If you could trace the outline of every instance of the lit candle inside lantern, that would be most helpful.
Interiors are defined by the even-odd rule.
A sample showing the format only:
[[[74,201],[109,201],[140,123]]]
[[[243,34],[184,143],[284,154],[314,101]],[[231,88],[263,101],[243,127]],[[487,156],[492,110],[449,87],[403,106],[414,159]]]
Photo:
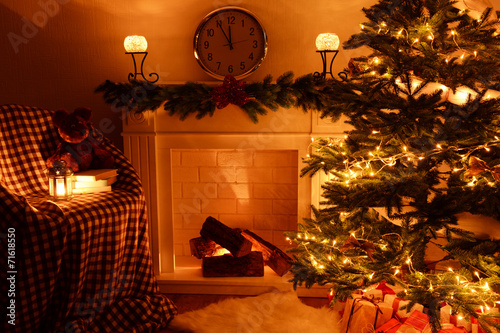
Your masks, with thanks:
[[[56,179],[56,195],[59,196],[64,196],[66,195],[65,180],[64,178],[60,178]]]
[[[146,52],[147,48],[147,41],[145,37],[136,35],[130,35],[132,36],[127,36],[124,41],[124,47],[126,51],[130,53],[135,52]]]
[[[316,41],[316,47],[318,51],[333,51],[338,50],[340,42],[339,37],[334,33],[322,33],[317,36]]]

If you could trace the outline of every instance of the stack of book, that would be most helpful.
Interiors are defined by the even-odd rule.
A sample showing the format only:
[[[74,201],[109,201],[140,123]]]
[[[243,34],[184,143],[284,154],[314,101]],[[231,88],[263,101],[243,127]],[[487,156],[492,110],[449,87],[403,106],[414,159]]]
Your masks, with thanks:
[[[117,169],[97,169],[93,170],[89,170],[78,172],[73,175],[73,194],[79,194],[94,193],[111,191],[112,189],[111,185],[117,180]]]

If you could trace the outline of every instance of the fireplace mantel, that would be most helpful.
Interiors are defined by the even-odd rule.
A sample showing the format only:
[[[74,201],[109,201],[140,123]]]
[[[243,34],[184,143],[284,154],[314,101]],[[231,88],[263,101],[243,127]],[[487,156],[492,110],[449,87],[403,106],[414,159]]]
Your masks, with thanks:
[[[176,116],[170,116],[161,108],[155,111],[146,111],[140,114],[128,113],[123,115],[123,128],[124,150],[141,177],[148,206],[148,215],[151,247],[155,273],[159,280],[160,286],[167,284],[179,292],[201,292],[202,285],[209,286],[212,292],[218,292],[216,286],[223,284],[226,291],[231,289],[230,284],[241,290],[241,284],[246,285],[246,294],[255,293],[255,280],[247,278],[228,281],[227,279],[220,283],[213,279],[200,282],[191,276],[198,272],[186,275],[189,270],[176,268],[173,232],[172,161],[172,149],[232,149],[271,150],[296,150],[298,154],[298,164],[301,168],[301,159],[309,153],[311,138],[326,136],[342,136],[347,126],[342,122],[332,123],[319,117],[316,112],[304,112],[298,109],[280,109],[275,112],[269,111],[268,115],[259,117],[259,123],[254,124],[247,115],[235,106],[231,105],[223,109],[216,110],[213,116],[197,119],[193,115],[182,121]],[[319,187],[320,179],[307,177],[300,178],[297,173],[298,195],[298,204],[297,211],[299,220],[310,215],[310,205],[319,203],[319,191],[311,189]],[[286,277],[280,278],[260,280],[262,286],[286,284]]]

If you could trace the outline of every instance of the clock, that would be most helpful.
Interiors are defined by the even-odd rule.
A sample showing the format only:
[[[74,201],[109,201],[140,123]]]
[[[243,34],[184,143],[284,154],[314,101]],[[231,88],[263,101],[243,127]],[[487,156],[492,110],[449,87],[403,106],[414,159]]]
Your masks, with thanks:
[[[239,7],[230,6],[218,9],[206,15],[197,28],[194,38],[194,55],[203,70],[214,78],[222,80],[227,75],[231,75],[237,79],[241,79],[253,73],[262,63],[267,53],[267,35],[263,27],[257,18],[249,11]]]

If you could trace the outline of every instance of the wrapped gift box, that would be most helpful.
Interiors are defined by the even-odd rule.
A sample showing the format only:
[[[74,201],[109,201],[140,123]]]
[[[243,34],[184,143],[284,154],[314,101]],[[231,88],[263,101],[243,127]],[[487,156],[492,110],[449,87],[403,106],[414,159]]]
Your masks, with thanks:
[[[418,311],[413,310],[411,314],[399,328],[395,333],[431,333],[432,329],[427,315],[417,310]]]
[[[471,323],[471,332],[474,333],[486,333],[486,332],[480,325],[477,318],[472,318]],[[500,309],[496,308],[490,308],[487,310],[485,310],[485,313],[498,313]],[[498,333],[498,329],[497,329],[493,327],[489,327],[492,333]]]
[[[381,302],[379,303],[375,303],[362,297],[348,298],[342,320],[340,332],[345,333],[373,332],[374,328],[380,327],[392,318],[393,310],[389,304]]]
[[[390,295],[396,295],[400,292],[404,290],[402,287],[389,284],[384,281],[383,281],[378,284],[373,285],[369,287],[364,291],[363,295],[369,299],[372,299],[378,301],[383,301],[385,296],[385,295],[389,294]]]
[[[417,311],[423,312],[424,307],[420,304],[414,304],[411,309],[400,309],[404,306],[408,305],[411,301],[399,298],[395,295],[388,295],[390,294],[384,296],[384,302],[390,305],[394,310],[395,316],[399,318],[402,322],[412,314],[412,312]]]
[[[440,320],[441,324],[450,323],[459,328],[462,328],[468,332],[471,332],[471,322],[469,319],[469,321],[465,318],[456,314],[452,315],[452,313],[451,315],[452,309],[450,305],[447,304],[440,308]]]
[[[441,325],[442,329],[438,332],[441,333],[469,333],[464,329],[455,327],[453,324],[449,323],[442,323]]]
[[[381,326],[375,330],[375,333],[395,333],[399,328],[402,324],[401,322],[394,318],[392,318],[386,323]]]

